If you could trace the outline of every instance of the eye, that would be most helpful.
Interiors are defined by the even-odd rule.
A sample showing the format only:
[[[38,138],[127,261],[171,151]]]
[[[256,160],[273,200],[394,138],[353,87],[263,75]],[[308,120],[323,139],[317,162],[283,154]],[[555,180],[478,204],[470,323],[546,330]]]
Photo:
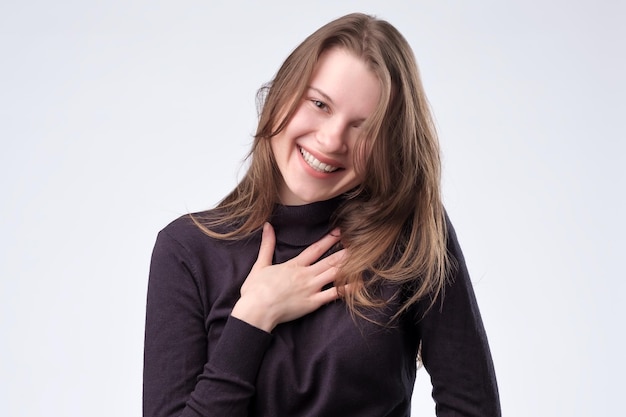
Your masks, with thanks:
[[[329,108],[327,104],[322,101],[316,99],[312,99],[310,100],[313,104],[313,105],[322,110],[328,112],[329,110]]]

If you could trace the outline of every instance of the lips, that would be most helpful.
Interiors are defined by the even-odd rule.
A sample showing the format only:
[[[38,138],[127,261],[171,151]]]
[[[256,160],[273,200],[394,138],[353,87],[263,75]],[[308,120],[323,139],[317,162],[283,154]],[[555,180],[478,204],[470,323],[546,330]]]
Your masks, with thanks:
[[[299,150],[302,155],[304,160],[310,167],[319,172],[326,173],[331,173],[336,171],[341,168],[324,163],[320,161],[311,154],[305,150],[301,147],[299,147]]]

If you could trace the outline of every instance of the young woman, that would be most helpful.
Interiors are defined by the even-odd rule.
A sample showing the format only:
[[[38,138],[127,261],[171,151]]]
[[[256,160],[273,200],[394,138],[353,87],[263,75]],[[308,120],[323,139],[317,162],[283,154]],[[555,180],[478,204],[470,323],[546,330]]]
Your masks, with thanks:
[[[441,203],[439,147],[413,55],[403,36],[390,23],[362,14],[351,14],[324,25],[295,49],[280,68],[273,81],[261,91],[263,102],[247,175],[215,209],[181,217],[159,233],[153,254],[148,289],[144,378],[144,416],[342,416],[408,416],[419,355],[431,378],[438,416],[500,416],[496,379],[484,329],[461,251]]]

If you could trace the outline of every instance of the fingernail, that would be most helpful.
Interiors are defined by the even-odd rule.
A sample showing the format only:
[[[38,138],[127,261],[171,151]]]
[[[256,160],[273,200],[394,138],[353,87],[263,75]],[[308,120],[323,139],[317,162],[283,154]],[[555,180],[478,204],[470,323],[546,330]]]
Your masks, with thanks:
[[[335,237],[340,237],[341,233],[339,228],[336,228],[332,230],[331,231],[329,234]]]

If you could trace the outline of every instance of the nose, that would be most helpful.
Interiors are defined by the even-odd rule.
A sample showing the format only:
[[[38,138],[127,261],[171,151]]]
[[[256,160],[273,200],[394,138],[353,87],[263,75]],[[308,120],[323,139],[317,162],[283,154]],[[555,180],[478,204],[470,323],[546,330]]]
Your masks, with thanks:
[[[329,154],[336,154],[345,153],[347,150],[347,133],[348,127],[341,120],[335,119],[327,119],[318,130],[316,134],[316,139],[320,146],[320,150]]]

